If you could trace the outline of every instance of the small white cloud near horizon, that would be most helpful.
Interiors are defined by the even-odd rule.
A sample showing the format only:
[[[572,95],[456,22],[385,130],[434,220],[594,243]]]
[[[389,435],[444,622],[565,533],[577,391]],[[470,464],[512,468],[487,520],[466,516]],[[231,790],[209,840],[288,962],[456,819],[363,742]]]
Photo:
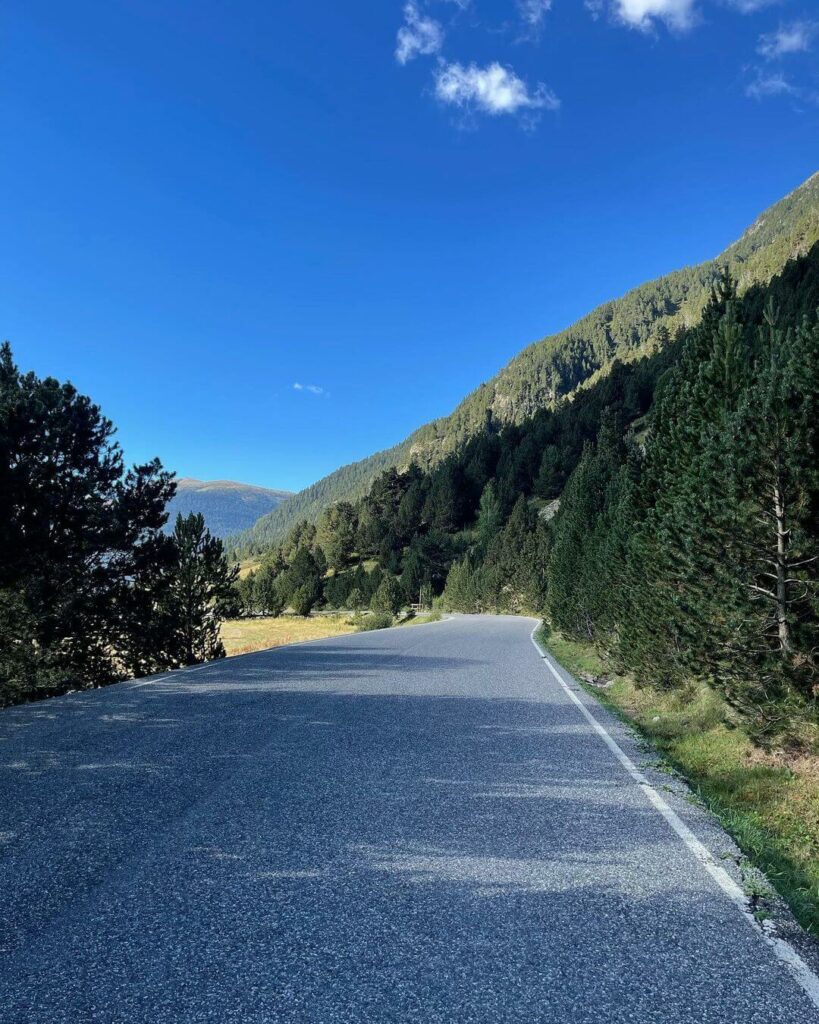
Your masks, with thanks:
[[[328,392],[323,388],[319,386],[311,384],[303,384],[296,381],[292,386],[295,391],[305,391],[317,395],[323,395],[328,396]]]
[[[773,60],[786,55],[809,51],[814,38],[819,30],[819,23],[802,20],[781,26],[775,31],[760,36],[757,52],[767,60]]]
[[[648,33],[654,29],[656,21],[661,21],[672,31],[683,32],[689,30],[696,24],[698,17],[695,8],[695,0],[614,0],[614,14],[617,19],[629,27]]]
[[[491,115],[512,114],[544,110],[556,111],[560,105],[558,97],[541,82],[533,90],[510,69],[495,61],[483,68],[473,64],[466,66],[456,63],[441,62],[435,76],[435,94],[440,101],[467,110],[475,109]]]
[[[443,43],[444,33],[440,23],[429,17],[423,15],[416,0],[409,0],[404,7],[405,24],[398,30],[396,41],[395,57],[400,64],[404,65],[417,56],[434,54],[439,52]]]

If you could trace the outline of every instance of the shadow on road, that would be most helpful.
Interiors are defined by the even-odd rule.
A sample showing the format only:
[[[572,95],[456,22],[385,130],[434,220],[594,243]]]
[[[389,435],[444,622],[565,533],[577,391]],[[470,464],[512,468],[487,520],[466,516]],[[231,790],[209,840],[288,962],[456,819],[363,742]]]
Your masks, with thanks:
[[[246,661],[240,672],[221,664],[135,689],[125,685],[0,715],[1,871],[4,898],[0,924],[0,982],[5,992],[0,1020],[49,1023],[176,1021],[425,1022],[695,1022],[803,1020],[781,996],[781,980],[763,963],[747,969],[751,933],[709,882],[561,692],[548,691],[537,700],[509,675],[522,671],[517,663],[494,666],[499,681],[487,697],[466,696],[473,673],[489,671],[480,656],[437,656],[412,649],[387,658],[379,647],[330,645]]]

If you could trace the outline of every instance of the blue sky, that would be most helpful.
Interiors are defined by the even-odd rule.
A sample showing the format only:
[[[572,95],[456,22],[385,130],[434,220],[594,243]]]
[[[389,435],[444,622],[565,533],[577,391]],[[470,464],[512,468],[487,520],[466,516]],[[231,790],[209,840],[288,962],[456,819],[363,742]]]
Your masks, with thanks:
[[[22,367],[72,380],[114,419],[129,461],[158,456],[181,475],[230,478],[296,490],[346,462],[398,441],[418,425],[447,411],[523,347],[645,279],[716,254],[765,207],[819,168],[819,14],[812,0],[591,0],[470,0],[303,2],[180,0],[7,0],[0,30],[0,129],[6,143],[0,169],[4,245],[0,278],[0,327]]]

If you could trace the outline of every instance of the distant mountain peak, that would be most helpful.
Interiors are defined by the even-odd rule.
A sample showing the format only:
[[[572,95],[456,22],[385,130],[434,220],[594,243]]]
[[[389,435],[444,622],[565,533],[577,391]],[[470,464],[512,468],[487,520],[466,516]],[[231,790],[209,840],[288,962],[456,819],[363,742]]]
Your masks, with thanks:
[[[261,517],[275,509],[282,501],[291,496],[292,492],[227,480],[205,481],[190,477],[182,477],[177,480],[177,494],[168,506],[169,517],[167,529],[172,529],[178,514],[186,515],[192,512],[202,513],[212,534],[223,537],[248,529]]]
[[[263,493],[273,495],[281,499],[291,496],[293,492],[281,489],[273,489],[262,486],[222,479],[206,481],[191,477],[182,477],[177,479],[177,489],[185,491],[191,490],[196,491],[231,490],[253,493]]]

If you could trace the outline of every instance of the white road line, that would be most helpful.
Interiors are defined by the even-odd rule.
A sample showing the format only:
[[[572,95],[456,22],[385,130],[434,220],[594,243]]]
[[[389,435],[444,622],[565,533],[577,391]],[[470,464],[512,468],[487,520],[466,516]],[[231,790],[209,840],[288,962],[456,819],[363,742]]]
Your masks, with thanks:
[[[773,951],[777,958],[784,964],[815,1006],[819,1010],[819,978],[790,944],[760,928],[749,909],[747,898],[743,891],[640,771],[604,727],[567,684],[555,667],[550,656],[535,639],[535,634],[540,627],[539,623],[532,632],[530,638],[545,665],[626,771],[641,788],[650,802],[663,817],[700,864],[706,870],[735,905],[748,923]]]

